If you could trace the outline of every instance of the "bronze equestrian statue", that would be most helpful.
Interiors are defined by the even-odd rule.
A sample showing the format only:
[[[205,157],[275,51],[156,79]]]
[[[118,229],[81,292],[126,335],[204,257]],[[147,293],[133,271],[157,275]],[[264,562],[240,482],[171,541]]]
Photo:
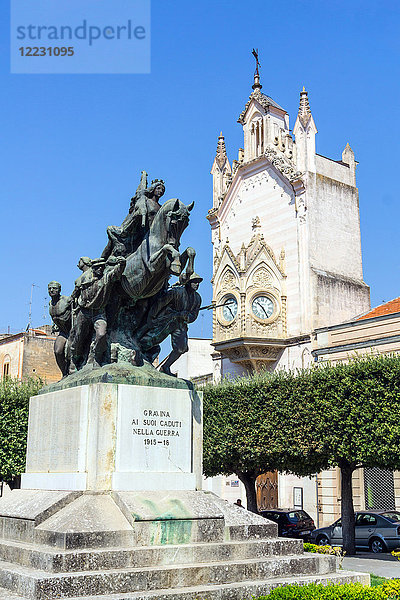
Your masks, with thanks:
[[[187,324],[196,320],[201,301],[197,289],[202,278],[194,273],[195,250],[191,246],[180,252],[180,239],[189,222],[190,213],[194,205],[193,201],[188,207],[178,199],[172,199],[160,204],[160,199],[165,193],[164,181],[156,179],[148,187],[146,171],[142,171],[139,185],[130,203],[128,214],[120,226],[108,226],[107,231],[108,241],[99,259],[81,258],[77,264],[83,273],[76,280],[74,289],[70,297],[60,296],[61,286],[55,282],[49,283],[49,292],[51,296],[50,313],[60,332],[55,345],[56,360],[64,377],[83,368],[99,368],[113,361],[129,360],[140,367],[145,359],[152,364],[160,350],[160,343],[171,334],[172,350],[160,370],[171,376],[170,366],[182,353],[187,351]],[[69,320],[60,330],[59,323],[64,310],[69,314]],[[175,276],[180,280],[169,288],[169,279]]]

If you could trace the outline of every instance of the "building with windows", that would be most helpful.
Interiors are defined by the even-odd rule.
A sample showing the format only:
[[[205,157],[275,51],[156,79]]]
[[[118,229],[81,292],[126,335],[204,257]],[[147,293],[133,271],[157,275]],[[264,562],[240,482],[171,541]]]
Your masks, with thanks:
[[[53,351],[55,336],[51,334],[51,326],[45,326],[41,328],[33,329],[15,334],[5,335],[1,336],[0,341],[0,358],[1,378],[10,377],[20,379],[32,376],[36,376],[40,377],[48,383],[56,382],[62,377],[55,360]]]
[[[214,379],[245,374],[265,368],[269,370],[302,368],[312,364],[312,333],[316,328],[327,327],[354,318],[370,309],[369,287],[363,281],[358,192],[356,185],[356,160],[349,143],[345,145],[340,157],[334,159],[325,157],[316,151],[317,128],[311,111],[307,91],[303,88],[293,131],[289,127],[289,116],[286,110],[263,91],[257,69],[251,94],[237,120],[243,129],[243,145],[233,162],[228,159],[224,136],[220,134],[211,173],[213,178],[213,204],[207,215],[212,231],[213,257],[213,300],[217,306],[213,320]],[[293,506],[293,496],[302,487],[305,509],[317,518],[318,490],[315,479],[301,479],[279,475],[277,482],[270,480],[271,491],[277,485],[278,506]]]
[[[316,329],[313,333],[313,348],[312,353],[315,362],[319,364],[327,361],[333,364],[347,360],[352,356],[360,356],[373,353],[378,354],[400,353],[400,297],[374,308],[361,316],[350,321],[326,327]]]

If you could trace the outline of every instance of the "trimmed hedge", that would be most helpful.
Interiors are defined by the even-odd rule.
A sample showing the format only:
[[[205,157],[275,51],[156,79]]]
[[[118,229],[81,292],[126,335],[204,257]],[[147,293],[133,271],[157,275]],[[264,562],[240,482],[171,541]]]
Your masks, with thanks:
[[[12,484],[13,480],[21,474],[25,469],[28,419],[29,405],[29,398],[37,394],[41,387],[43,387],[43,382],[39,379],[27,379],[21,382],[16,379],[4,378],[0,382],[0,479],[8,483]]]
[[[291,585],[277,588],[265,596],[260,597],[256,600],[357,600],[400,600],[400,579],[389,581],[382,585],[374,587],[366,586],[358,583],[352,584],[333,584],[329,585],[315,584],[310,584],[302,586],[296,585]]]

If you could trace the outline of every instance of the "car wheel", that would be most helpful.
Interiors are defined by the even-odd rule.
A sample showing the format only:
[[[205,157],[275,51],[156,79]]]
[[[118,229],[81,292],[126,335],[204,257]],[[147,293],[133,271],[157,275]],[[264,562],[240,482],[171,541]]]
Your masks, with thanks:
[[[330,541],[327,535],[324,534],[319,536],[318,535],[317,540],[316,539],[318,545],[330,545]]]
[[[387,551],[386,545],[384,543],[380,538],[372,538],[369,543],[370,550],[374,553],[382,553]]]

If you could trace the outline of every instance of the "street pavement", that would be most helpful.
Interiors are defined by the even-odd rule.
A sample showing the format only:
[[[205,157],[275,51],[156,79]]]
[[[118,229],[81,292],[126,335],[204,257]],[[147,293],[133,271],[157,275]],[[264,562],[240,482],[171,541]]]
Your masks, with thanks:
[[[398,560],[389,553],[384,553],[376,554],[368,552],[359,552],[353,557],[344,557],[343,562],[343,569],[361,572],[367,572],[371,574],[388,578],[400,578],[400,561]]]

